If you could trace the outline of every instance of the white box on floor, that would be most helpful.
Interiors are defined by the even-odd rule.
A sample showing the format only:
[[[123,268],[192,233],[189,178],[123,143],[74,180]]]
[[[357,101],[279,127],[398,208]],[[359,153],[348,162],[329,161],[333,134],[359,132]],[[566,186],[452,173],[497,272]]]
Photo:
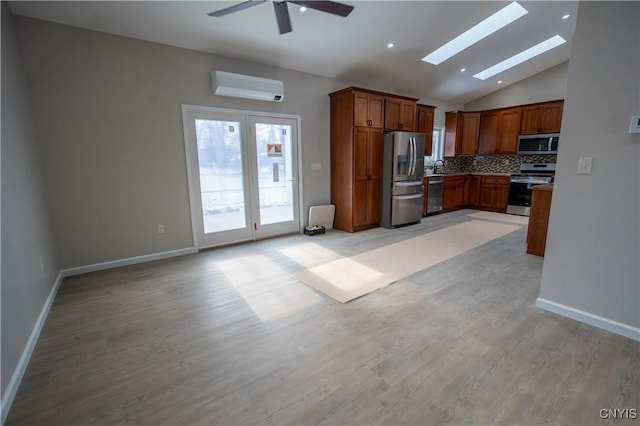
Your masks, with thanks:
[[[309,216],[308,225],[321,225],[325,227],[325,229],[332,229],[333,227],[335,211],[335,205],[331,204],[329,205],[311,206],[309,212]]]

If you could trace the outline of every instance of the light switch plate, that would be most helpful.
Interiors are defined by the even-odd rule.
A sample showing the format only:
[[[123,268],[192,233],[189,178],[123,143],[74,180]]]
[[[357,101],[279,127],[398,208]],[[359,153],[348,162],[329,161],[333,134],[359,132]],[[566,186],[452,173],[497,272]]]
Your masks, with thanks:
[[[629,131],[630,134],[636,133],[640,133],[640,116],[632,116]]]
[[[582,157],[578,159],[580,160],[579,161],[577,173],[580,174],[590,174],[591,172],[592,162],[592,158],[588,157]]]

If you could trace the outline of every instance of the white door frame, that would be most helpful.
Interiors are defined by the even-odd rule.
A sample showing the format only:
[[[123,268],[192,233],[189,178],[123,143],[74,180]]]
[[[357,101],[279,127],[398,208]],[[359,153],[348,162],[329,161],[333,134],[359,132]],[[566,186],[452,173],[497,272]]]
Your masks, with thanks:
[[[303,184],[302,179],[301,124],[301,116],[294,114],[287,114],[261,111],[232,109],[226,108],[202,106],[186,104],[182,104],[181,108],[182,112],[184,146],[186,163],[191,223],[193,247],[200,252],[200,243],[196,223],[202,220],[202,213],[198,207],[198,197],[201,196],[197,193],[199,186],[197,182],[198,163],[197,150],[190,149],[188,117],[190,113],[210,113],[240,115],[245,116],[248,122],[249,116],[253,116],[269,118],[283,118],[295,121],[297,129],[296,136],[292,142],[296,147],[297,154],[294,160],[297,161],[298,177],[297,191],[298,201],[299,232],[302,232],[304,220],[303,215],[302,188]]]

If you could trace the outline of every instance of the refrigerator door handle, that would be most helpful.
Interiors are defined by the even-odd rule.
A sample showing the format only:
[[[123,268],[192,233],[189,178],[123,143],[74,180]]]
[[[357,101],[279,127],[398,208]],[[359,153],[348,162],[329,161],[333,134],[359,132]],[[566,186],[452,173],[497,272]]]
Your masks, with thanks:
[[[413,166],[412,175],[415,175],[416,171],[417,161],[417,144],[415,136],[413,139]]]
[[[412,176],[414,176],[416,172],[417,160],[417,144],[415,136],[413,139],[413,161]]]
[[[414,138],[409,138],[409,148],[410,154],[409,165],[408,176],[412,176],[414,174],[415,160],[415,147],[414,142],[415,144]]]
[[[411,174],[412,160],[412,140],[409,136],[408,140],[407,151],[408,163],[407,168],[406,175],[408,178]]]

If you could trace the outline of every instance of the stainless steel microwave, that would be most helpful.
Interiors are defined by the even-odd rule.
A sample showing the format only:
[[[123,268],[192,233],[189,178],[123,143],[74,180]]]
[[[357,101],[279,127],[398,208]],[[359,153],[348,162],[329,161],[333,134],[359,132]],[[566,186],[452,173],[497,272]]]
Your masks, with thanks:
[[[559,134],[555,133],[553,134],[519,135],[517,155],[534,155],[557,154],[559,138]]]

